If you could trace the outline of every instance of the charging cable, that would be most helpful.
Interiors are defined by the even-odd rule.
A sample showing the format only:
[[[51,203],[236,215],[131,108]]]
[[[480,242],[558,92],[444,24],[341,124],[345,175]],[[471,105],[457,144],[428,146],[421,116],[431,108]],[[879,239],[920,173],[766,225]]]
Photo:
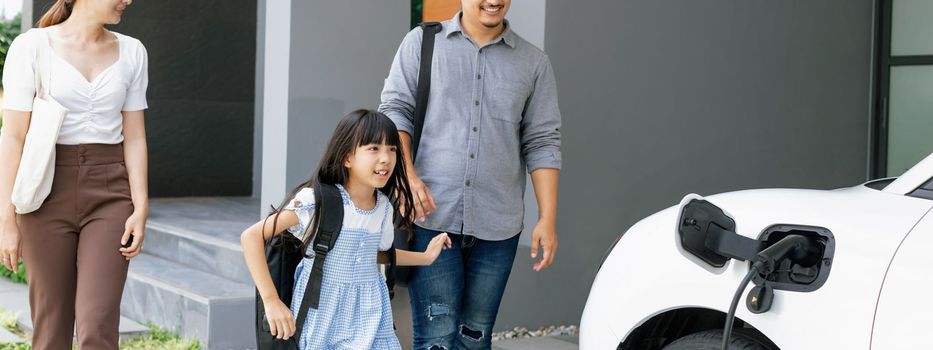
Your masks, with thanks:
[[[803,262],[811,259],[812,253],[815,248],[807,238],[801,235],[792,234],[783,238],[776,243],[768,247],[757,254],[751,267],[746,275],[741,282],[735,293],[727,316],[723,335],[722,350],[728,350],[728,346],[732,331],[736,309],[742,295],[749,284],[756,274],[766,276],[772,273],[780,261],[786,258],[796,262]]]

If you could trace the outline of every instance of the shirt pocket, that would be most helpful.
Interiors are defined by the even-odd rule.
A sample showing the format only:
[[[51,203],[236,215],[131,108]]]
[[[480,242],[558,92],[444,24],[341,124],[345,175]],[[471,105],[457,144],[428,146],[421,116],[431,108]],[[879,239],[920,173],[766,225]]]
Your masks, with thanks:
[[[487,110],[491,118],[496,120],[508,122],[517,124],[521,122],[525,104],[530,93],[528,86],[521,82],[502,80],[494,83],[487,99],[489,106]]]

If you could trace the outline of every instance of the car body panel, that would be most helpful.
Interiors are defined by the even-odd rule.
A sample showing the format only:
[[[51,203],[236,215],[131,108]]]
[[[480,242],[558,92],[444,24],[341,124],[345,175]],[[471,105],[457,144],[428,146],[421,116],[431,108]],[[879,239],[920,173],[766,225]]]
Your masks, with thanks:
[[[926,298],[933,288],[933,275],[930,271],[930,253],[933,248],[933,213],[928,213],[904,240],[891,263],[882,287],[875,316],[872,340],[872,349],[933,349],[933,336],[929,333],[930,318],[933,313],[933,304]]]
[[[916,223],[933,207],[933,201],[858,186],[834,191],[782,189],[740,191],[711,196],[707,200],[723,209],[736,220],[738,233],[753,238],[772,225],[781,224],[814,226],[828,228],[836,238],[836,249],[832,270],[826,283],[818,290],[806,293],[777,290],[771,311],[763,314],[751,314],[742,302],[736,315],[762,332],[783,349],[833,348],[868,349],[877,298],[888,266],[899,244]],[[676,232],[679,206],[674,206],[642,220],[627,231],[605,261],[594,282],[581,321],[580,349],[613,349],[638,326],[655,315],[669,310],[691,307],[707,308],[726,312],[736,288],[748,269],[748,264],[732,260],[718,270],[684,257]],[[809,332],[817,336],[800,336]]]

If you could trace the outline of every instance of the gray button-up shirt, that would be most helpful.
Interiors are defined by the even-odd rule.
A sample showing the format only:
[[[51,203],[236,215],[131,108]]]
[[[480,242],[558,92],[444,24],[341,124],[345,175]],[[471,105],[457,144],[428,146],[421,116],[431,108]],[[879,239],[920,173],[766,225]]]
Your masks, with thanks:
[[[431,74],[431,91],[415,167],[419,176],[433,194],[437,207],[419,226],[429,229],[471,235],[484,240],[504,240],[512,237],[523,230],[525,172],[541,168],[561,168],[560,139],[561,116],[558,107],[555,78],[546,54],[511,31],[508,24],[500,37],[479,48],[461,29],[459,12],[453,19],[443,22],[443,29],[436,35]],[[383,88],[379,110],[394,121],[399,130],[413,134],[413,117],[420,62],[422,28],[416,27],[403,39]]]

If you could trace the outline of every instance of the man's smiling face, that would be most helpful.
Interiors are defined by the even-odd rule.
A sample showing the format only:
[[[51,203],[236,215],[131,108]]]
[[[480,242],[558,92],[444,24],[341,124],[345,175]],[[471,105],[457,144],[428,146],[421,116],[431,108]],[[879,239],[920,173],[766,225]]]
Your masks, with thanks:
[[[462,0],[461,2],[463,15],[465,20],[477,21],[484,26],[488,28],[494,28],[500,26],[503,22],[510,5],[510,0]]]

